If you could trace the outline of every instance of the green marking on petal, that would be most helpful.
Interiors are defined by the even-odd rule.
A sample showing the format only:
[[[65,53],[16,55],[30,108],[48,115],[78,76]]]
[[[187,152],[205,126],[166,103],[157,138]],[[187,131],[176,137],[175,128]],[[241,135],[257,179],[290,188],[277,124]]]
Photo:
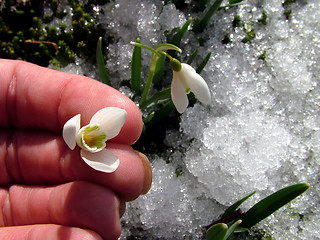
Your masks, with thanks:
[[[83,129],[83,134],[86,134],[93,131],[99,130],[99,126],[95,125],[92,126],[91,124],[90,126],[88,126]]]
[[[191,90],[190,88],[187,88],[186,91],[187,94],[189,94]]]

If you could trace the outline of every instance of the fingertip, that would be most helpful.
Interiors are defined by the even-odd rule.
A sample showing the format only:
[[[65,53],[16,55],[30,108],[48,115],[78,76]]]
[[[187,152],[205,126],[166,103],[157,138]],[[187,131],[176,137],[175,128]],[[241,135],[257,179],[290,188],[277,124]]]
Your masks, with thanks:
[[[152,170],[150,162],[146,155],[140,152],[136,151],[135,151],[138,156],[141,160],[143,165],[144,171],[144,181],[143,188],[141,194],[143,195],[147,194],[151,187],[152,183]]]

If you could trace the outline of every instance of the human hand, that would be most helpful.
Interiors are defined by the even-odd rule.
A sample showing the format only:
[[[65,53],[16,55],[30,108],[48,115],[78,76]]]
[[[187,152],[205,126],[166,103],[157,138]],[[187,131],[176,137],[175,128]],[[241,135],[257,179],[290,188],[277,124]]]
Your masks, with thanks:
[[[125,211],[125,202],[136,199],[139,195],[147,193],[151,185],[151,168],[147,158],[142,154],[135,151],[129,146],[139,138],[142,128],[142,121],[140,111],[132,101],[114,89],[94,80],[81,76],[64,73],[44,68],[25,62],[9,60],[0,60],[0,208],[0,239],[57,239],[61,240],[78,239],[117,239],[121,232],[120,218]],[[94,113],[100,109],[109,106],[118,107],[127,110],[127,119],[119,135],[107,142],[107,146],[120,160],[120,165],[114,173],[102,173],[91,168],[80,158],[80,149],[70,150],[65,143],[62,137],[62,129],[66,121],[80,112],[83,125],[87,124]]]

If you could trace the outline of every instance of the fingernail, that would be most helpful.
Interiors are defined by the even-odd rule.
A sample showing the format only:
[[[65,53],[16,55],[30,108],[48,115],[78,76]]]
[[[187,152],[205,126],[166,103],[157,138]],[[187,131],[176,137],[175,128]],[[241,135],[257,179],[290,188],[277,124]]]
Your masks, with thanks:
[[[152,184],[152,169],[150,163],[150,162],[147,157],[147,156],[140,152],[136,151],[137,154],[141,160],[144,168],[144,183],[142,191],[142,194],[146,194],[150,189]]]

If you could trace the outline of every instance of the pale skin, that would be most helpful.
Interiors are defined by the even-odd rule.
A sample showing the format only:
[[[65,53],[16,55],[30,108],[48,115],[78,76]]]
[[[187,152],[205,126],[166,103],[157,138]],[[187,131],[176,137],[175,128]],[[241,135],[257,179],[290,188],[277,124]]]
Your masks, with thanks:
[[[25,62],[1,59],[0,65],[0,238],[9,240],[22,239],[34,240],[39,239],[59,240],[84,239],[117,239],[121,233],[120,218],[125,210],[125,202],[134,200],[141,195],[147,193],[151,185],[151,168],[147,158],[142,154],[135,151],[130,147],[140,136],[142,129],[142,118],[139,110],[132,101],[114,89],[92,79],[81,76],[64,73],[41,67]],[[118,136],[108,141],[107,146],[120,160],[120,167],[114,173],[103,173],[90,168],[80,157],[80,149],[70,150],[62,139],[62,129],[65,122],[80,112],[82,125],[87,124],[94,113],[100,109],[109,106],[121,108],[127,110],[127,119]]]

